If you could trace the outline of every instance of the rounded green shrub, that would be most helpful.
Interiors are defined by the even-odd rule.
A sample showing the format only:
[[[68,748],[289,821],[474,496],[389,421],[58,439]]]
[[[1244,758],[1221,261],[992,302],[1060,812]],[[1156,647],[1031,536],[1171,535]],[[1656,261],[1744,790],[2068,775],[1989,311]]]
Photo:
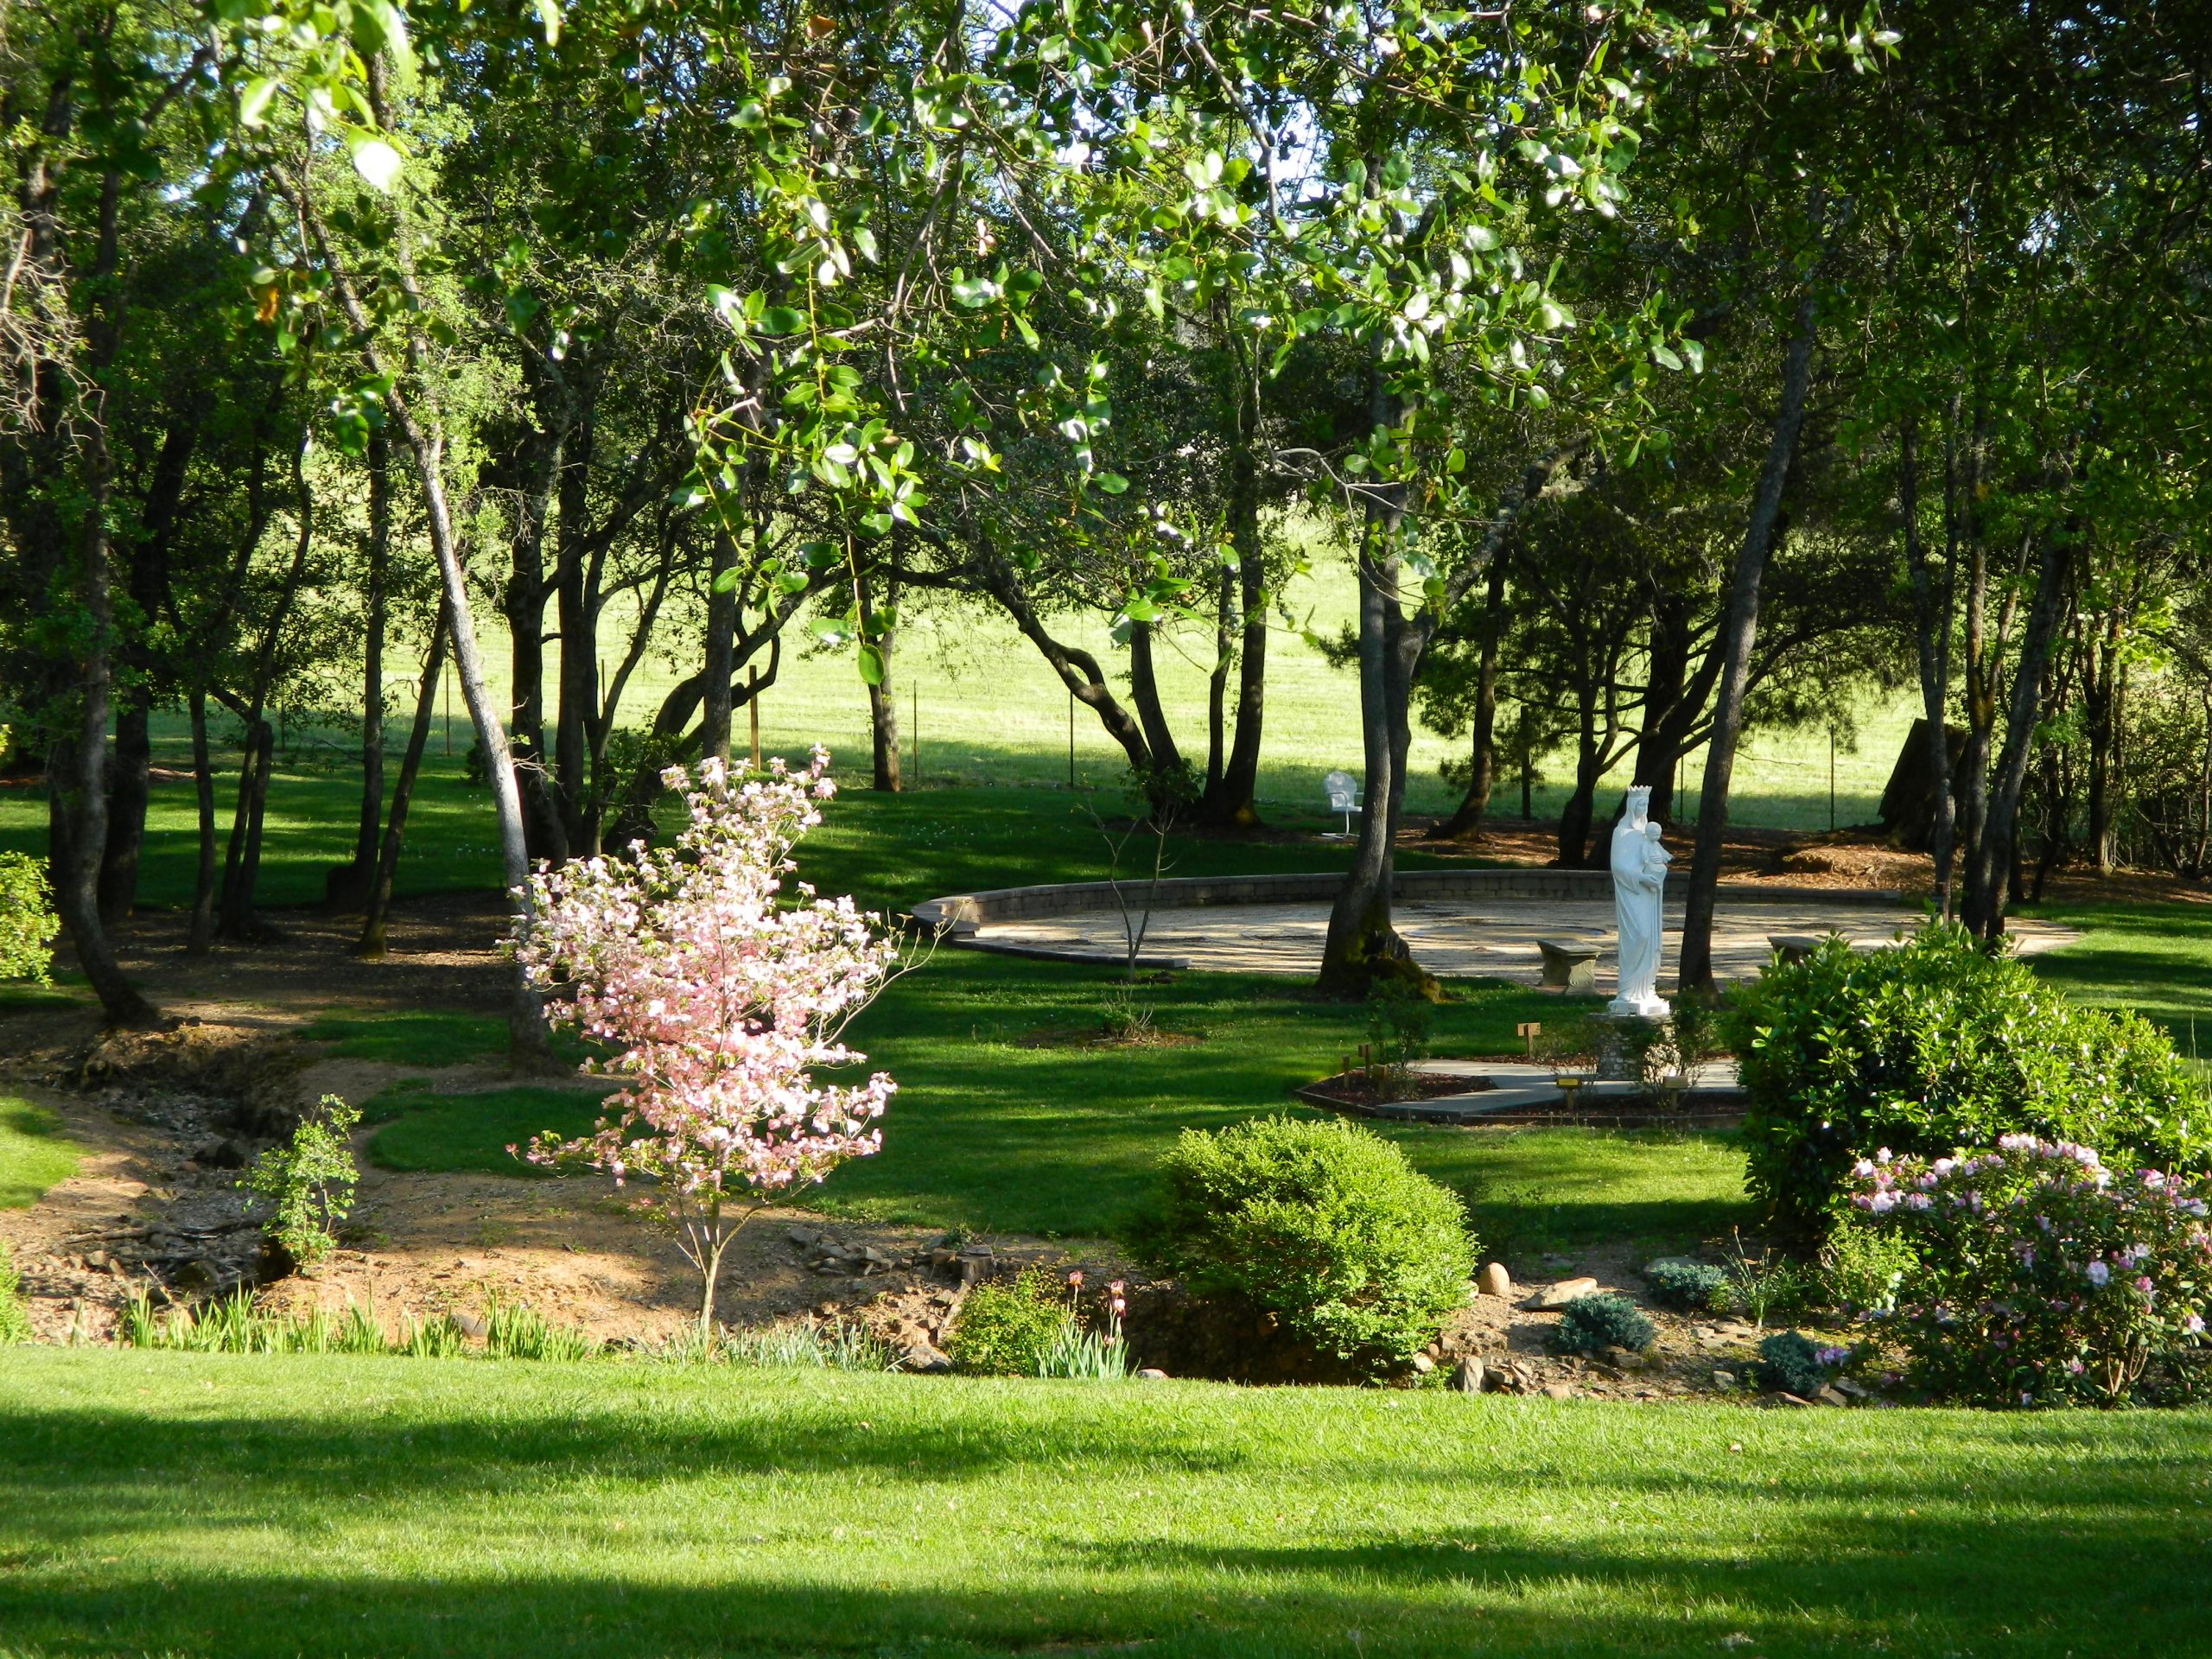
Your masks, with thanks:
[[[1075,1320],[1049,1277],[1032,1268],[1009,1284],[980,1282],[969,1292],[945,1339],[945,1351],[958,1370],[973,1374],[1033,1376],[1040,1375],[1046,1360],[1075,1327]]]
[[[1669,1261],[1655,1263],[1644,1274],[1652,1300],[1663,1307],[1683,1313],[1710,1311],[1726,1300],[1729,1277],[1720,1268],[1703,1263]]]
[[[2138,1016],[2076,1006],[2014,958],[1986,951],[1958,925],[1929,923],[1894,949],[1861,952],[1831,938],[1799,963],[1777,965],[1735,995],[1724,1023],[1746,1094],[1747,1184],[1785,1234],[1809,1243],[1822,1240],[1844,1207],[1842,1190],[1853,1165],[1882,1147],[1934,1156],[2019,1131],[2093,1147],[2110,1160],[2192,1173],[2212,1166],[2212,1106],[2163,1033]]]
[[[1809,1399],[1828,1385],[1837,1369],[1850,1357],[1848,1349],[1819,1346],[1801,1332],[1794,1330],[1769,1335],[1759,1343],[1756,1373],[1761,1386]]]
[[[1650,1344],[1656,1333],[1649,1319],[1629,1299],[1617,1294],[1602,1293],[1581,1296],[1567,1303],[1553,1333],[1553,1344],[1560,1352],[1592,1356],[1615,1346],[1639,1352]]]
[[[1198,1297],[1224,1300],[1268,1314],[1294,1340],[1331,1359],[1361,1367],[1382,1367],[1405,1361],[1436,1336],[1446,1314],[1465,1301],[1476,1249],[1462,1205],[1455,1194],[1414,1170],[1398,1148],[1367,1129],[1338,1121],[1314,1122],[1272,1116],[1213,1133],[1187,1130],[1162,1161],[1160,1191],[1154,1211],[1141,1220],[1130,1243],[1148,1267],[1179,1277]]]

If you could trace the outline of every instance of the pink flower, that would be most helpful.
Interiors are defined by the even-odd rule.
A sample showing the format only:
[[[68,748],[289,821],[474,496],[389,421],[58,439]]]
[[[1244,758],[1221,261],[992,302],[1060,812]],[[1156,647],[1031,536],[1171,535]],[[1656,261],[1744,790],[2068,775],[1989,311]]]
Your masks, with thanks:
[[[2110,1268],[2107,1263],[2100,1260],[2090,1262],[2084,1271],[2091,1285],[2101,1288],[2108,1283],[2111,1274]]]

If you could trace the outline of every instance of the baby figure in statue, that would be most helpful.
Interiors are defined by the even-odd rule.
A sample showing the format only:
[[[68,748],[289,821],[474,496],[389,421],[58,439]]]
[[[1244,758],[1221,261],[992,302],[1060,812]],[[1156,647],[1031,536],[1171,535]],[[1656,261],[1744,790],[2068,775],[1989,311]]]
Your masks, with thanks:
[[[1663,1020],[1671,1013],[1670,1006],[1656,991],[1663,933],[1663,886],[1671,856],[1660,841],[1662,826],[1648,819],[1649,788],[1640,786],[1630,789],[1625,809],[1611,839],[1610,861],[1615,892],[1618,938],[1618,993],[1606,1009],[1610,1014]]]

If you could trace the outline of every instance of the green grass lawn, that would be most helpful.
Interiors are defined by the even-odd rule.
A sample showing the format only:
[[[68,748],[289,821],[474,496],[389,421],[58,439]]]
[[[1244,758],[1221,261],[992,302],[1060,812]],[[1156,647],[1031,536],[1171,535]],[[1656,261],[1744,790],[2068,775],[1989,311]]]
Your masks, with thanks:
[[[1405,1392],[999,1382],[618,1364],[253,1357],[52,1349],[17,1352],[0,1367],[0,1650],[13,1655],[779,1655],[1567,1656],[2190,1656],[2212,1651],[2203,1612],[2212,1595],[2212,1417],[2202,1412],[2027,1414],[1617,1406]]]
[[[60,1120],[49,1111],[20,1097],[0,1093],[0,1210],[27,1208],[36,1202],[48,1188],[73,1176],[81,1155],[79,1148],[61,1135]]]
[[[880,1155],[847,1165],[807,1199],[830,1213],[966,1230],[1070,1236],[1108,1234],[1148,1189],[1157,1158],[1183,1129],[1217,1128],[1267,1110],[1305,1111],[1288,1091],[1331,1071],[1368,1033],[1363,1008],[1313,999],[1293,982],[1258,976],[1189,973],[1138,990],[1161,1031],[1204,1036],[1190,1046],[1102,1047],[1026,1043],[1035,1033],[1096,1031],[1120,980],[1109,970],[943,950],[923,969],[899,981],[854,1028],[854,1039],[899,1083]],[[1622,1236],[1667,1249],[1716,1235],[1743,1218],[1742,1159],[1731,1137],[1561,1129],[1512,1131],[1386,1128],[1421,1168],[1463,1194],[1488,1249],[1518,1255]],[[372,1141],[372,1156],[392,1168],[517,1171],[503,1147],[544,1128],[580,1134],[598,1111],[590,1096],[520,1087],[486,1094],[438,1096],[416,1088],[384,1096],[372,1110],[400,1114]],[[1512,1052],[1516,1021],[1559,1016],[1560,1001],[1521,986],[1462,982],[1438,1015],[1434,1047],[1451,1055]]]
[[[2077,944],[2030,959],[2037,973],[2085,1002],[2133,1009],[2165,1027],[2183,1053],[2193,1058],[2212,1058],[2212,906],[2195,905],[2043,906],[2025,913],[2082,929],[2083,937]]]

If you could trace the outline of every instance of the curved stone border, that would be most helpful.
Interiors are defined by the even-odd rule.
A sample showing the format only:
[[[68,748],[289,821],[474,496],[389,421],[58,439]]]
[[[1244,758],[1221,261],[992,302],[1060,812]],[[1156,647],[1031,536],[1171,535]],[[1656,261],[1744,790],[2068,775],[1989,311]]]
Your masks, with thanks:
[[[932,931],[942,928],[957,941],[990,924],[1142,905],[1148,884],[1133,880],[1122,883],[1117,898],[1114,884],[1104,881],[1045,884],[948,895],[917,903],[909,912],[916,922]],[[1394,898],[1404,901],[1493,899],[1602,900],[1612,893],[1610,871],[1533,868],[1400,870],[1395,875]],[[1154,909],[1332,900],[1344,879],[1340,872],[1162,879],[1152,899]],[[1732,903],[1905,903],[1902,890],[1801,886],[1724,884],[1719,892]]]

